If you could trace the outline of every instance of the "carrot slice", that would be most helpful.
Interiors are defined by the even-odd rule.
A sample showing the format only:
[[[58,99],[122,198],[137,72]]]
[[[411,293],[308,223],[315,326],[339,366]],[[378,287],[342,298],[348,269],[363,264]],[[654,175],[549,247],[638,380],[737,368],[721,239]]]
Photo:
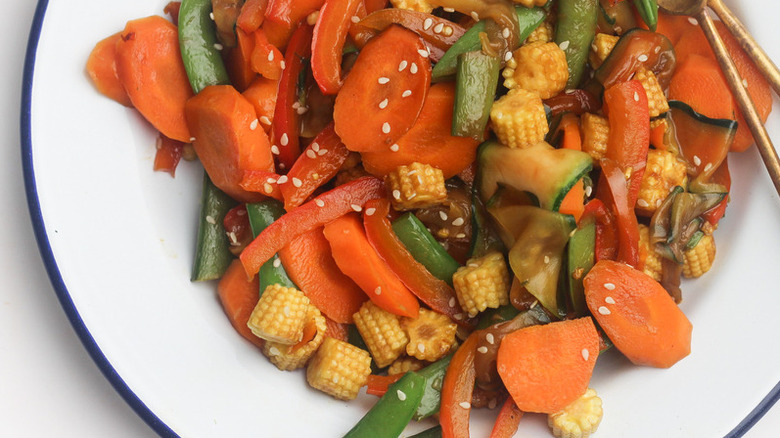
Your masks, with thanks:
[[[696,54],[689,54],[677,68],[671,80],[669,91],[669,99],[679,100],[689,105],[693,110],[710,118],[735,119],[736,109],[726,81],[716,61],[707,57]]]
[[[497,357],[497,368],[502,380],[520,411],[530,412],[553,413],[563,408],[575,400],[586,391],[599,351],[599,337],[591,317],[585,317],[572,320],[568,320],[523,328],[505,336],[500,345]]]
[[[430,83],[431,68],[426,46],[417,34],[400,26],[394,25],[369,41],[361,51],[352,69],[345,79],[342,87],[335,100],[334,113],[335,130],[349,150],[362,152],[373,151],[386,151],[413,126],[423,106]]]
[[[700,29],[697,22],[689,16],[677,15],[668,14],[662,11],[659,11],[656,32],[661,34],[667,37],[673,45],[677,44],[681,37],[685,33],[690,29]]]
[[[268,0],[247,0],[241,8],[236,24],[238,28],[247,33],[251,33],[258,29],[262,25],[264,18],[268,2]]]
[[[186,103],[186,113],[187,121],[194,137],[193,145],[198,156],[206,171],[216,186],[235,199],[245,202],[253,202],[265,197],[245,190],[240,185],[245,170],[273,171],[273,159],[268,138],[264,131],[255,127],[256,116],[254,107],[230,85],[208,86]]]
[[[262,76],[272,80],[279,80],[282,70],[283,54],[276,47],[269,43],[264,31],[261,28],[252,33],[254,40],[254,44],[251,56],[251,65],[253,70]]]
[[[193,93],[180,54],[177,27],[161,16],[152,16],[145,18],[129,21],[116,42],[116,62],[117,74],[133,105],[155,128],[170,138],[184,142],[189,142],[191,136],[184,116],[184,106]]]
[[[273,80],[262,77],[256,77],[242,93],[245,98],[254,106],[259,124],[268,134],[272,124],[276,103],[278,82]]]
[[[467,137],[451,136],[451,126],[455,92],[453,83],[440,83],[431,86],[418,119],[409,131],[396,142],[396,147],[382,149],[376,152],[364,152],[362,156],[364,165],[367,171],[377,176],[383,176],[394,170],[399,166],[419,162],[441,169],[445,178],[452,177],[467,168],[474,160],[479,142]]]
[[[274,172],[254,170],[243,170],[242,177],[239,186],[243,189],[247,191],[261,194],[268,197],[282,201],[283,198],[277,182],[280,176]]]
[[[291,279],[320,311],[333,320],[340,323],[353,323],[353,314],[359,310],[362,303],[366,301],[366,296],[354,282],[340,271],[333,258],[328,241],[323,234],[322,228],[318,228],[301,235],[292,241],[278,253],[287,273]]]
[[[259,347],[264,346],[264,340],[254,335],[247,325],[250,316],[259,299],[259,280],[256,275],[249,281],[239,260],[234,260],[229,266],[217,286],[218,295],[223,308],[235,330],[243,337]]]
[[[253,71],[251,60],[254,47],[254,38],[239,28],[236,28],[237,45],[228,50],[226,60],[226,66],[232,85],[242,92],[246,90],[257,76],[257,72]]]
[[[616,348],[635,364],[664,368],[668,368],[690,353],[690,348],[692,325],[671,297],[661,285],[643,272],[621,263],[601,259],[590,271],[584,280],[586,301],[592,313]]]
[[[104,95],[127,107],[132,107],[131,101],[118,76],[116,65],[116,50],[117,42],[120,38],[121,33],[116,33],[98,42],[93,49],[87,61],[86,70],[97,90]]]
[[[419,310],[419,303],[414,295],[408,290],[397,276],[379,256],[369,242],[359,216],[355,214],[347,214],[325,225],[324,234],[330,245],[333,257],[341,271],[354,280],[377,306],[393,314],[412,318],[417,317]]]
[[[584,204],[585,196],[584,183],[581,179],[571,188],[562,201],[559,210],[560,213],[573,215],[578,222],[584,211]],[[582,141],[577,117],[572,114],[566,114],[561,121],[563,133],[563,137],[561,147],[565,149],[582,150]]]

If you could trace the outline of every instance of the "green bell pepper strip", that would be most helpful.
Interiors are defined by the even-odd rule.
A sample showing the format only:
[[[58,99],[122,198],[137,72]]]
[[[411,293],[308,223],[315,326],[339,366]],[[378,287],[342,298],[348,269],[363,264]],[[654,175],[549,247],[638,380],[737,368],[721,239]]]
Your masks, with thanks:
[[[226,84],[231,83],[222,60],[216,35],[216,26],[209,16],[212,9],[211,0],[182,0],[179,12],[178,28],[181,56],[193,91],[197,94],[204,88],[211,85]]]
[[[254,237],[284,214],[283,204],[279,201],[274,199],[270,199],[257,203],[246,205],[247,213],[252,231]],[[287,274],[277,253],[274,256],[262,265],[259,271],[260,293],[262,294],[266,287],[273,284],[278,284],[285,287],[297,288]]]
[[[425,385],[425,378],[414,372],[408,372],[399,380],[390,386],[388,390],[355,426],[345,434],[343,438],[361,438],[365,437],[376,438],[397,438],[403,431],[411,419],[421,401]]]
[[[440,245],[417,217],[410,212],[393,221],[392,227],[398,237],[414,258],[436,277],[452,286],[452,276],[461,265]]]
[[[658,20],[658,5],[656,0],[632,0],[639,14],[645,23],[651,30],[655,31],[657,26]]]
[[[567,272],[570,298],[574,312],[577,317],[586,316],[588,309],[585,299],[583,280],[595,263],[596,229],[595,219],[591,216],[583,219],[578,228],[569,239],[567,256],[568,266]]]
[[[481,42],[479,36],[480,32],[485,32],[486,23],[484,19],[475,24],[458,39],[436,64],[432,71],[432,79],[435,81],[445,80],[456,74],[457,68],[458,56],[464,53],[481,50]],[[522,41],[546,19],[546,11],[541,8],[528,8],[519,6],[514,8],[517,16],[518,26],[518,41]]]
[[[569,73],[569,78],[566,85],[568,89],[577,88],[582,78],[591,44],[595,35],[599,9],[599,4],[597,0],[560,0],[558,4],[558,22],[556,30],[555,42],[565,52]]]
[[[237,203],[213,184],[206,173],[204,174],[199,222],[195,255],[191,277],[191,281],[202,281],[219,279],[227,269],[234,257],[229,249],[229,241],[222,224],[225,216],[230,209],[234,207]]]
[[[410,438],[442,438],[442,427],[437,425],[409,437]]]
[[[497,57],[485,54],[481,51],[465,52],[458,56],[455,99],[451,132],[452,136],[469,137],[479,141],[484,141],[485,133],[491,107],[495,98],[499,76],[500,62]]]
[[[439,412],[441,400],[441,390],[445,374],[452,358],[452,354],[450,354],[416,372],[425,379],[423,394],[420,403],[412,417],[417,421],[422,420]]]

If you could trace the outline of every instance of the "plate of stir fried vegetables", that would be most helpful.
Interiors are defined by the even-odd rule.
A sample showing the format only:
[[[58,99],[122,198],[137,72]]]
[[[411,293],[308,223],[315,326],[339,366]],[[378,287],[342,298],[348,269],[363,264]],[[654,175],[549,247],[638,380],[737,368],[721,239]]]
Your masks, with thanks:
[[[28,193],[41,251],[61,302],[90,353],[125,399],[162,436],[265,436],[434,437],[740,436],[776,401],[780,376],[780,351],[773,347],[780,324],[771,314],[779,302],[772,283],[780,206],[754,149],[752,137],[695,18],[660,13],[653,0],[205,0],[113,2],[40,0],[28,51],[22,120]],[[770,86],[720,22],[718,29],[769,132],[778,132]],[[730,3],[760,40],[769,42],[774,2]]]

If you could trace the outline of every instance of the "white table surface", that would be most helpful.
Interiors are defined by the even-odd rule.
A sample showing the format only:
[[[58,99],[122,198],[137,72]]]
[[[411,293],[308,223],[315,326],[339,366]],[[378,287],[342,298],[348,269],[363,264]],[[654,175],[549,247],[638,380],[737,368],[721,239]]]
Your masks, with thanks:
[[[27,39],[35,7],[34,0],[1,0],[3,13],[0,17],[0,34],[4,35],[0,47],[0,137],[0,188],[0,273],[0,415],[0,436],[25,437],[152,437],[157,436],[133,411],[114,390],[88,355],[61,308],[45,271],[36,243],[28,212],[24,191],[20,149],[19,116],[23,65]],[[776,407],[761,419],[745,438],[780,437],[780,407]]]

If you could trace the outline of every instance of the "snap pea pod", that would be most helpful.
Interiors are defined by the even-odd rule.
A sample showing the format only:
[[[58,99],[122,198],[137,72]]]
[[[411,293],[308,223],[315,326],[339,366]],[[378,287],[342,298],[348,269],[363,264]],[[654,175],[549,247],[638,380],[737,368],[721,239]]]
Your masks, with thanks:
[[[452,358],[452,353],[416,372],[425,379],[423,393],[420,403],[412,417],[417,421],[429,417],[439,412],[441,401],[441,391],[445,375]]]
[[[234,258],[229,249],[229,242],[222,223],[226,214],[237,203],[212,183],[207,174],[204,173],[204,177],[201,200],[202,203],[200,213],[195,256],[191,277],[191,281],[201,281],[214,280],[220,278]]]
[[[407,213],[394,221],[392,225],[394,232],[416,260],[424,266],[435,277],[452,285],[452,276],[461,265],[448,253],[444,249],[434,238],[419,219],[411,213]]]
[[[423,394],[425,379],[415,372],[407,372],[402,378],[390,386],[387,391],[356,425],[346,434],[343,438],[361,438],[365,437],[376,438],[398,438],[408,424],[419,404]]]
[[[220,47],[216,35],[216,27],[210,15],[212,8],[211,0],[182,0],[179,12],[178,26],[180,50],[185,69],[194,92],[197,93],[209,85],[229,84],[230,81],[219,51],[216,47]]]
[[[485,54],[481,51],[465,52],[458,56],[455,101],[451,132],[452,136],[470,137],[479,141],[483,141],[491,107],[495,97],[499,76],[500,63],[497,57]]]
[[[558,22],[556,30],[555,41],[565,53],[569,72],[569,78],[566,85],[569,89],[577,87],[581,81],[591,44],[595,35],[599,9],[599,4],[597,0],[560,0],[558,4]]]
[[[409,437],[410,438],[442,438],[442,429],[440,425],[432,427]]]
[[[657,26],[658,18],[658,5],[656,0],[632,0],[639,14],[645,23],[651,30],[655,31]]]
[[[434,67],[432,71],[432,79],[435,81],[445,80],[456,74],[457,67],[458,56],[464,53],[474,51],[481,50],[481,42],[478,34],[485,31],[486,22],[483,19],[475,24],[467,31],[451,46]],[[518,35],[518,41],[522,41],[526,39],[530,33],[540,25],[544,20],[546,16],[546,11],[541,8],[529,8],[518,6],[515,10],[517,17],[519,34]]]
[[[263,230],[285,213],[282,202],[273,199],[269,199],[258,203],[248,204],[246,206],[248,217],[254,238]],[[262,294],[266,287],[273,284],[278,284],[282,286],[295,288],[297,287],[289,277],[277,254],[274,254],[274,256],[261,266],[258,275],[260,286],[260,293]]]

